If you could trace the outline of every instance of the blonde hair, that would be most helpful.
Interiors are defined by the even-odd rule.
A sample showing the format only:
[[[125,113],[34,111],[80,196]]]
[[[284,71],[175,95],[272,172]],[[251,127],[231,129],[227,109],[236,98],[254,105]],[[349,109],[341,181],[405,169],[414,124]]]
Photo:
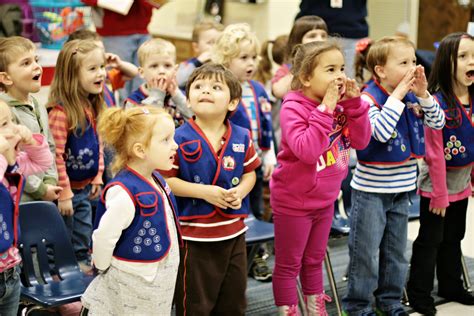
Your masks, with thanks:
[[[145,63],[147,58],[152,55],[156,55],[158,54],[162,55],[166,54],[171,56],[176,61],[176,49],[174,45],[170,42],[166,40],[159,38],[153,38],[144,42],[139,48],[137,53],[138,57],[139,65],[143,67]]]
[[[343,53],[339,44],[334,40],[329,40],[322,42],[312,42],[304,44],[300,44],[295,47],[293,62],[291,72],[294,76],[291,85],[291,89],[296,90],[301,89],[303,85],[300,79],[307,78],[311,78],[314,68],[316,68],[318,64],[320,55],[323,53],[333,50],[337,50]]]
[[[240,52],[240,44],[245,41],[249,41],[255,48],[257,54],[259,50],[259,42],[254,32],[252,32],[249,25],[245,23],[239,23],[237,24],[232,24],[226,27],[223,32],[219,37],[216,42],[213,51],[212,60],[213,62],[222,64],[227,67],[232,59],[237,57]]]
[[[203,21],[196,24],[195,25],[192,32],[192,42],[198,43],[200,35],[204,32],[212,29],[216,30],[220,32],[224,30],[224,26],[220,23],[219,23],[212,21]]]
[[[12,37],[0,38],[0,72],[7,72],[9,65],[17,60],[23,54],[27,52],[36,50],[34,43],[28,39],[18,36],[14,36]],[[5,91],[6,87],[0,82],[0,89]]]
[[[133,153],[133,145],[139,142],[143,144],[147,149],[150,145],[154,127],[158,120],[164,118],[173,121],[172,117],[167,113],[164,109],[150,106],[140,106],[127,109],[123,109],[118,107],[109,108],[102,113],[98,121],[97,130],[103,142],[115,149],[115,155],[111,171],[115,174],[126,166],[134,156]]]
[[[377,75],[374,68],[378,65],[383,67],[387,62],[388,57],[391,48],[395,46],[404,45],[409,46],[415,49],[415,47],[413,43],[405,37],[399,36],[386,36],[372,44],[367,55],[367,66],[371,73],[378,79],[380,79]]]
[[[86,114],[84,109],[87,105],[91,106],[93,113],[93,118],[96,118],[101,112],[104,106],[103,94],[89,94],[87,98],[84,98],[85,93],[80,83],[80,72],[82,63],[86,56],[95,49],[99,49],[104,55],[104,65],[105,63],[105,55],[102,48],[96,45],[93,40],[75,40],[66,43],[60,52],[57,60],[56,69],[50,91],[48,101],[48,106],[52,107],[59,104],[63,106],[67,115],[69,130],[76,134],[78,126],[83,134],[87,126]]]

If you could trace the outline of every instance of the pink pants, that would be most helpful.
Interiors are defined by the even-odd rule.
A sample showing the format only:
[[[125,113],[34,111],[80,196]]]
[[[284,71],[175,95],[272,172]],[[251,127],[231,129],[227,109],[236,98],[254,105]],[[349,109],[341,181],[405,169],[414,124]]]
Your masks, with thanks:
[[[321,210],[309,211],[307,215],[299,217],[292,215],[281,215],[286,213],[285,210],[279,209],[275,212],[273,217],[275,230],[275,266],[273,274],[273,290],[275,302],[277,306],[289,305],[296,305],[298,302],[296,286],[296,279],[299,273],[304,295],[322,294],[324,288],[323,285],[322,264],[325,256],[334,210],[333,205],[330,208]]]

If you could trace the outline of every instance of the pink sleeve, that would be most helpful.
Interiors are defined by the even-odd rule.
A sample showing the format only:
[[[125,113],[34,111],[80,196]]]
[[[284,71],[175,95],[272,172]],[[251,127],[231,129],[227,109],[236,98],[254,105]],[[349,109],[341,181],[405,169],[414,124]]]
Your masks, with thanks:
[[[276,72],[274,76],[271,81],[272,83],[272,84],[277,82],[284,77],[290,73],[290,70],[287,65],[283,64],[285,65],[281,65]]]
[[[315,108],[309,114],[309,119],[307,113],[301,112],[301,105],[296,102],[287,102],[280,112],[280,120],[283,137],[285,137],[288,145],[295,156],[300,160],[308,164],[316,164],[320,157],[329,145],[329,134],[332,130],[332,126],[334,119],[332,114],[324,113]]]
[[[424,128],[425,138],[425,152],[426,150],[425,160],[427,164],[432,185],[430,208],[445,208],[449,206],[448,190],[446,180],[446,164],[444,156],[443,135],[442,130],[437,130],[426,127]]]
[[[22,145],[22,151],[17,154],[16,160],[19,167],[20,172],[25,176],[32,175],[36,173],[43,172],[49,169],[53,163],[53,157],[50,151],[48,142],[44,136],[40,134],[33,134],[34,139],[36,140],[37,144],[33,145]]]
[[[351,147],[355,149],[360,150],[365,149],[370,142],[372,130],[368,114],[369,108],[370,107],[368,103],[364,101],[359,97],[351,99],[340,102],[340,105],[343,107],[348,119],[349,133],[351,141]]]

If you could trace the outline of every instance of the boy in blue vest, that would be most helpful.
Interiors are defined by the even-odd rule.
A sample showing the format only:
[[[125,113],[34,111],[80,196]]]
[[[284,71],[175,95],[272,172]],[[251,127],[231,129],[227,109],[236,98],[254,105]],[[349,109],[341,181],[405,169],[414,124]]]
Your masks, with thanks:
[[[173,118],[177,127],[183,124],[187,119],[191,118],[192,113],[186,104],[186,99],[177,84],[176,79],[176,48],[171,42],[158,38],[153,38],[143,43],[139,48],[137,53],[140,66],[139,69],[139,75],[146,81],[125,100],[125,108],[142,105],[150,105],[165,108]]]
[[[166,180],[177,197],[179,217],[184,243],[181,253],[181,258],[175,297],[177,315],[193,314],[198,312],[203,315],[244,315],[246,307],[245,295],[247,274],[245,232],[247,228],[243,220],[248,215],[250,208],[248,195],[255,183],[256,177],[254,170],[261,164],[254,146],[249,131],[230,122],[228,117],[237,107],[241,94],[241,85],[233,74],[223,66],[218,64],[208,63],[195,70],[188,81],[186,92],[188,102],[195,114],[195,119],[192,119],[176,130],[175,141],[179,146],[172,171],[161,173],[171,177]]]
[[[369,116],[372,127],[372,137],[367,149],[357,151],[358,162],[351,184],[352,189],[351,230],[349,238],[349,252],[350,256],[348,292],[343,301],[344,310],[349,315],[375,315],[372,305],[372,295],[374,295],[377,313],[383,315],[407,315],[400,302],[407,274],[408,262],[404,255],[406,247],[408,212],[408,192],[416,189],[417,159],[425,154],[423,125],[440,130],[444,125],[444,114],[439,105],[427,91],[427,81],[422,66],[416,66],[416,61],[414,45],[406,38],[398,37],[384,37],[372,45],[367,56],[367,64],[375,79],[364,91],[362,98],[370,104]]]

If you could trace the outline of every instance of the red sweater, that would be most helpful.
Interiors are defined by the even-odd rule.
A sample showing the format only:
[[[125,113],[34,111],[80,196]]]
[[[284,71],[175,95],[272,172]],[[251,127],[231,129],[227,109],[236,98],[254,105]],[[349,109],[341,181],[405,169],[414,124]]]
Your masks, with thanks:
[[[98,34],[102,36],[119,36],[135,34],[148,34],[147,27],[151,19],[152,14],[152,10],[154,6],[145,0],[135,0],[130,9],[129,13],[125,16],[106,9],[103,10],[104,14],[101,28],[96,28]],[[80,0],[85,4],[89,6],[97,6],[97,0]]]

